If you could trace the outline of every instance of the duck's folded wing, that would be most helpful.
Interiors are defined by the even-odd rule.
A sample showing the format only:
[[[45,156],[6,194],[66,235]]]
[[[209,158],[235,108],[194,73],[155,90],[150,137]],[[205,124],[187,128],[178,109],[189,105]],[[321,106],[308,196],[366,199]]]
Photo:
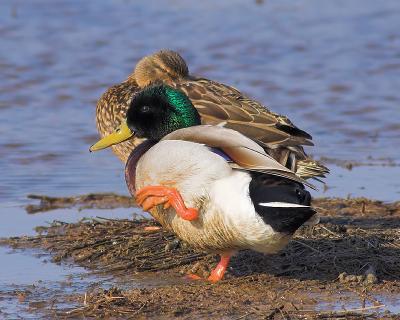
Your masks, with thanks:
[[[219,126],[201,125],[174,131],[163,138],[163,140],[184,140],[203,144],[215,148],[219,148],[233,160],[232,167],[244,170],[261,172],[283,177],[299,182],[315,189],[314,186],[303,179],[297,176],[294,172],[282,165],[266,153],[262,147],[252,140],[238,132],[230,129]]]
[[[312,137],[304,131],[296,127],[287,117],[274,113],[253,99],[250,99],[234,88],[208,79],[198,79],[191,81],[186,81],[181,84],[176,84],[176,86],[187,94],[201,115],[202,123],[207,124],[215,125],[223,123],[225,127],[239,131],[265,147],[273,148],[277,146],[287,146],[314,145],[311,141]]]

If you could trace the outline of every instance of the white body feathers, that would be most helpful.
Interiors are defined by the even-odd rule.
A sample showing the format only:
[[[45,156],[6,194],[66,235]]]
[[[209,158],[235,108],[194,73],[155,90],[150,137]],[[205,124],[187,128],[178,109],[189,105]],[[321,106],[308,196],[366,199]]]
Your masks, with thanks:
[[[195,247],[210,251],[220,252],[243,249],[250,249],[267,253],[273,253],[281,249],[287,244],[291,237],[286,234],[275,232],[269,225],[265,224],[261,217],[257,214],[249,196],[249,184],[252,178],[246,171],[232,169],[225,159],[211,151],[206,146],[196,143],[178,140],[164,140],[156,144],[141,157],[138,163],[136,171],[136,191],[144,186],[157,185],[162,185],[176,188],[181,194],[187,207],[193,207],[199,209],[199,219],[192,221],[186,221],[176,215],[174,209],[162,209],[162,205],[152,209],[151,213],[163,226],[171,230],[183,240]]]

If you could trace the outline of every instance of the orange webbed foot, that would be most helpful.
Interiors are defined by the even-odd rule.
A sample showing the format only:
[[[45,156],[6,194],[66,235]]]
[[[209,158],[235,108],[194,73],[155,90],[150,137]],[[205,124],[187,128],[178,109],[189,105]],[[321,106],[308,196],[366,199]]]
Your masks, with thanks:
[[[221,257],[220,261],[217,265],[211,272],[210,276],[206,279],[209,281],[213,283],[215,283],[223,279],[225,273],[227,269],[230,259],[232,255],[230,252],[229,254],[225,254],[221,255]],[[192,280],[200,280],[204,279],[195,274],[188,274],[187,277],[188,278]]]
[[[195,208],[187,208],[182,197],[177,189],[171,187],[159,186],[146,186],[137,191],[135,196],[138,204],[142,206],[145,211],[147,211],[156,206],[164,203],[164,209],[171,207],[175,209],[177,213],[182,219],[190,221],[194,220],[198,218],[198,210]]]

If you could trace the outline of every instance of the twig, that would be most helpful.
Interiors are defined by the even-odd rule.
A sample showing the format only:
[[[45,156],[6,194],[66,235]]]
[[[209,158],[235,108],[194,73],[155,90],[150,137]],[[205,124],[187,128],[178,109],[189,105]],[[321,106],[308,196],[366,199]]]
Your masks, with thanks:
[[[251,314],[252,313],[247,313],[239,317],[234,319],[235,320],[243,319],[244,318]]]
[[[79,311],[82,311],[86,309],[87,307],[85,306],[81,306],[83,307],[76,308],[69,311],[67,311],[63,314],[67,315],[70,315]]]
[[[292,240],[292,241],[302,245],[312,250],[313,251],[319,253],[317,254],[321,254],[321,252],[314,248],[300,241],[296,240]]]
[[[134,314],[138,314],[144,307],[144,306],[148,303],[144,302],[141,307],[137,310],[136,310]]]
[[[279,306],[281,307],[276,308],[270,312],[271,313],[264,318],[266,319],[270,319],[270,320],[274,318],[274,316],[284,308],[284,305]]]
[[[320,224],[320,228],[324,229],[325,230],[331,234],[335,236],[340,236],[338,234],[321,225]]]

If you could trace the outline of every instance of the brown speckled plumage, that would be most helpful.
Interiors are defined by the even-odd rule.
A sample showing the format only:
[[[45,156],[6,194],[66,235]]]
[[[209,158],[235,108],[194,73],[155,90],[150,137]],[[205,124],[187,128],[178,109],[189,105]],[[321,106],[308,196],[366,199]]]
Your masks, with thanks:
[[[123,82],[108,89],[98,101],[96,111],[97,127],[102,137],[110,133],[123,121],[133,95],[142,88],[151,83],[162,81],[171,86],[179,89],[186,93],[200,113],[203,124],[219,124],[238,131],[251,138],[265,148],[265,150],[279,162],[295,171],[301,178],[322,177],[329,172],[326,167],[308,157],[304,151],[302,145],[313,145],[309,134],[297,128],[287,117],[274,113],[258,102],[249,98],[233,87],[203,78],[196,78],[190,75],[186,63],[178,53],[167,50],[163,50],[143,58],[139,61],[133,73]],[[132,149],[143,140],[132,139],[126,142],[113,146],[113,150],[122,161],[126,161]]]

